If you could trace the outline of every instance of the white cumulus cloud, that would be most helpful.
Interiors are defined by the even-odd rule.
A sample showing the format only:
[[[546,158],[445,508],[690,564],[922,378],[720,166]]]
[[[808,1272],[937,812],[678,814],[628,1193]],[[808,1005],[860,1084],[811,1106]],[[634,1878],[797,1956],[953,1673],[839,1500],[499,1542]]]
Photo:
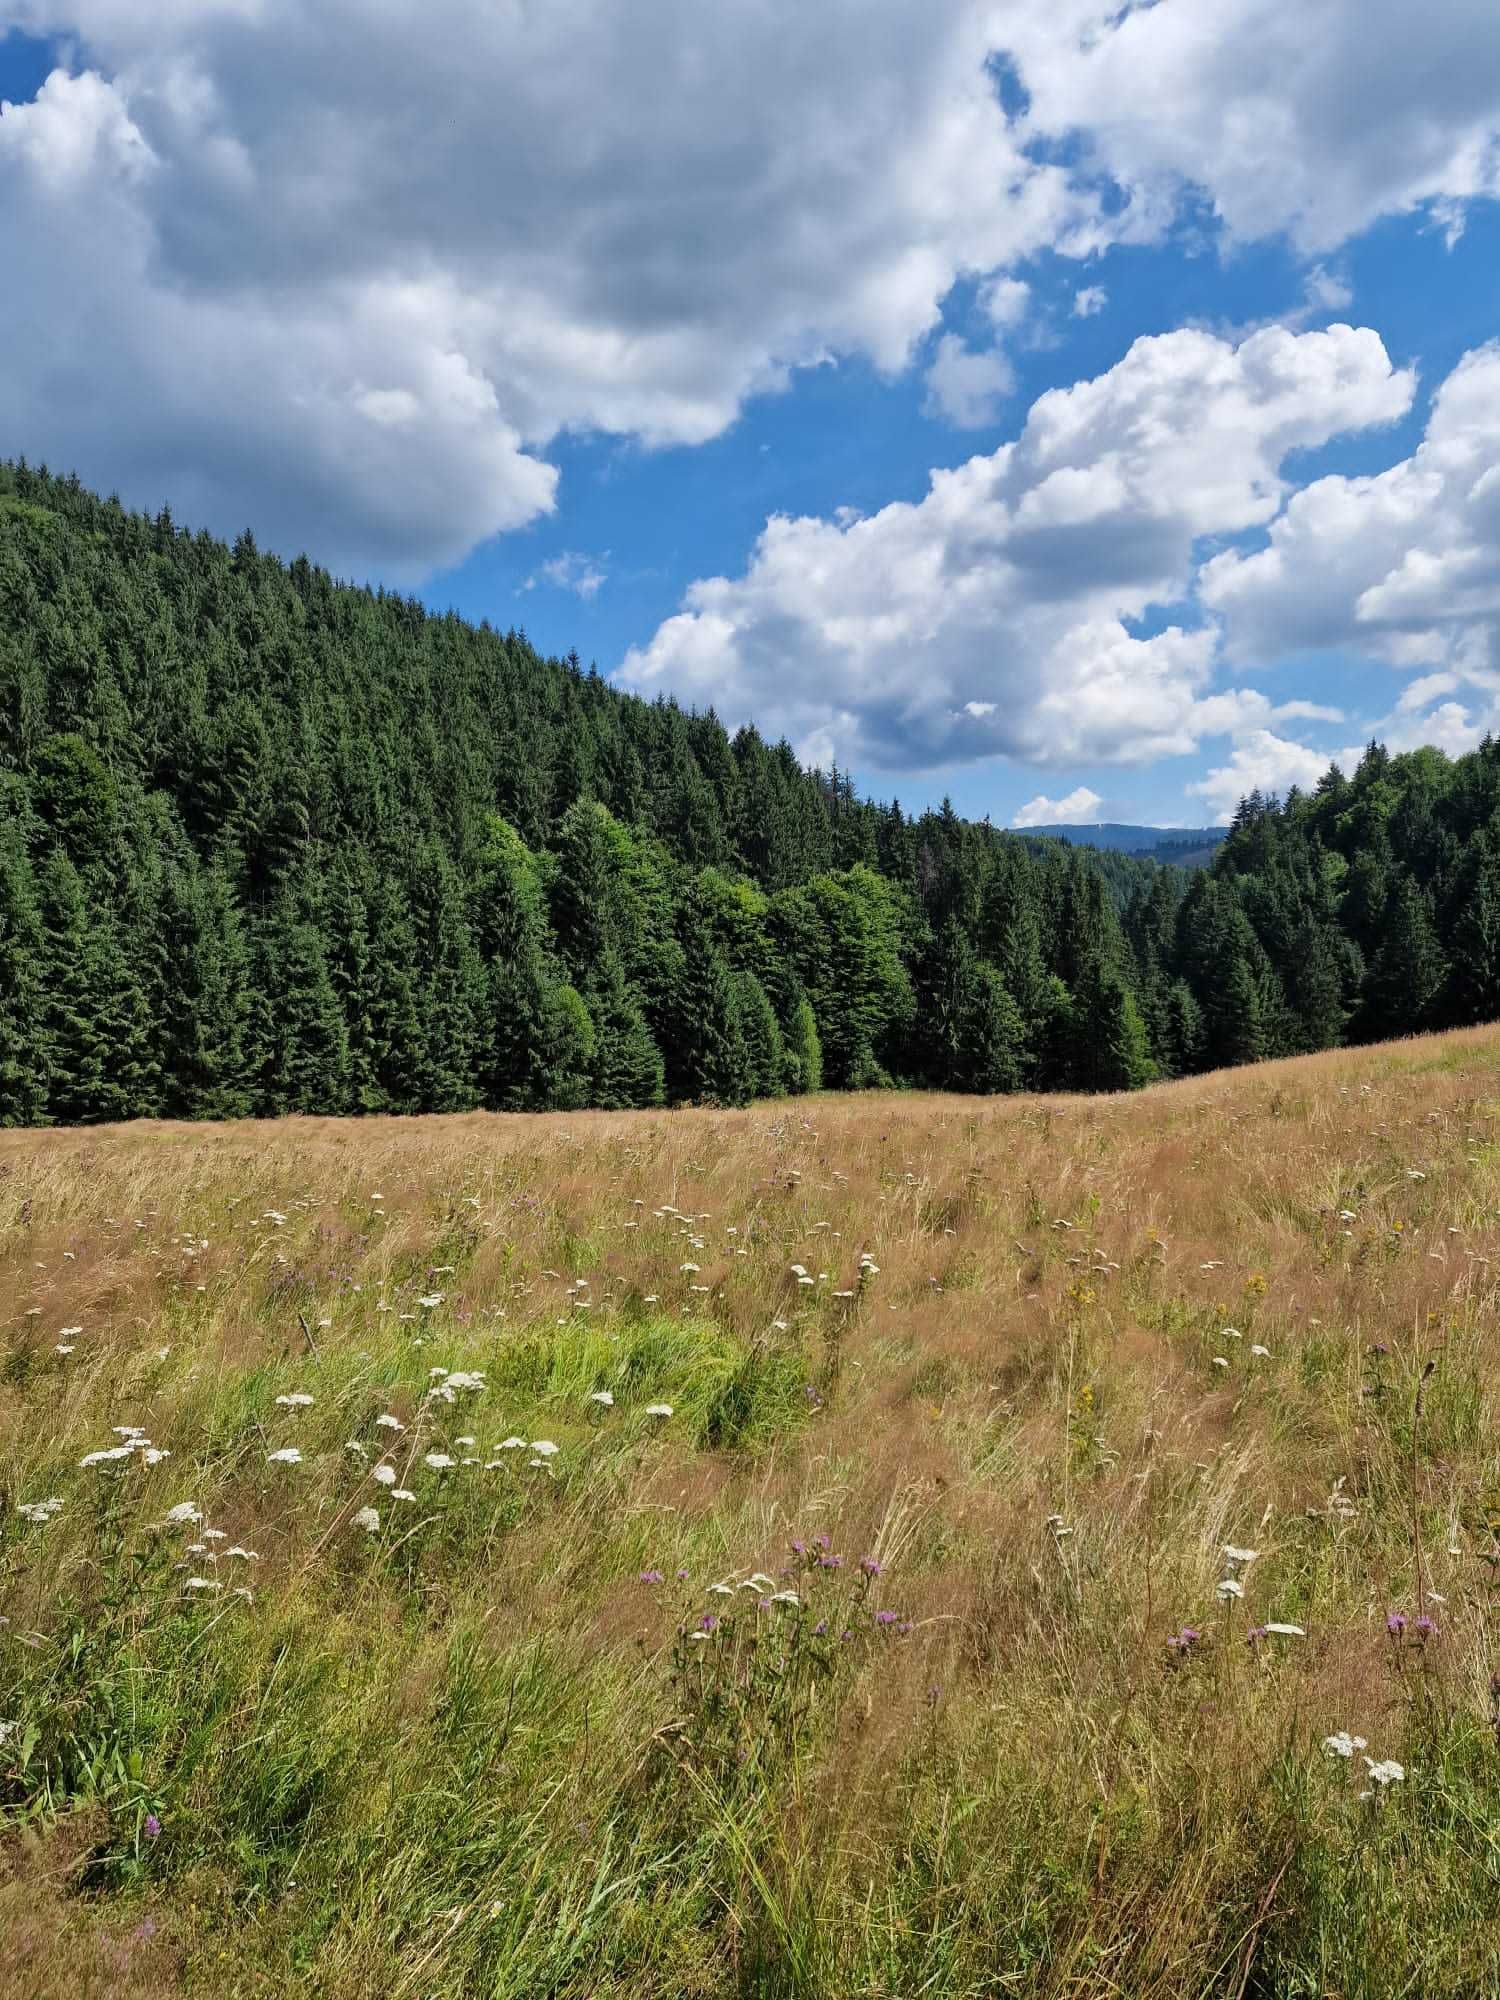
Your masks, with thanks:
[[[1172,0],[1120,6],[1117,0],[1058,0],[1046,10],[1019,9],[1008,30],[1036,130],[1077,136],[1087,157],[1115,177],[1131,196],[1131,228],[1147,239],[1181,206],[1187,189],[1204,191],[1232,233],[1248,239],[1286,231],[1307,252],[1326,252],[1383,216],[1432,205],[1450,229],[1460,227],[1464,204],[1500,193],[1500,11],[1488,0],[1282,0]]]
[[[1017,829],[1059,824],[1096,824],[1099,809],[1103,802],[1101,795],[1084,786],[1080,786],[1058,800],[1038,795],[1022,806],[1014,816],[1012,824]]]
[[[1324,476],[1293,496],[1258,549],[1224,551],[1204,566],[1200,598],[1223,624],[1226,657],[1241,664],[1315,650],[1350,653],[1423,675],[1402,694],[1398,711],[1408,715],[1426,699],[1473,689],[1491,706],[1500,687],[1500,342],[1469,352],[1435,393],[1423,439],[1411,456],[1372,476]]]
[[[1002,404],[1014,387],[1014,373],[1005,355],[997,348],[973,350],[956,335],[947,332],[940,340],[926,376],[928,412],[943,418],[957,429],[978,429],[993,423]]]
[[[741,575],[694,582],[680,611],[626,659],[618,678],[639,691],[671,690],[735,720],[752,716],[826,758],[890,771],[1000,754],[1035,763],[1138,763],[1191,749],[1204,735],[1266,725],[1272,705],[1253,690],[1211,691],[1217,635],[1188,608],[1180,623],[1163,616],[1189,597],[1200,538],[1233,535],[1272,523],[1286,494],[1280,464],[1290,451],[1395,419],[1408,407],[1414,386],[1373,332],[1339,325],[1318,333],[1265,328],[1237,344],[1192,329],[1140,340],[1104,375],[1039,397],[1014,442],[932,475],[927,496],[860,519],[772,517]]]

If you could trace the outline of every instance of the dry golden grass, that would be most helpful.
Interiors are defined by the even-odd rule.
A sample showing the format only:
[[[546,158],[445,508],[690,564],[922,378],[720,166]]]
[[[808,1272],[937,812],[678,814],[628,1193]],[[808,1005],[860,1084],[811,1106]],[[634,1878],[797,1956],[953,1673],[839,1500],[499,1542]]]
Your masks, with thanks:
[[[0,1887],[13,1953],[0,1993],[50,1993],[38,1954],[55,1950],[57,1991],[583,1994],[1478,1994],[1500,1991],[1500,1814],[1494,1704],[1500,1245],[1500,1033],[1485,1030],[1223,1074],[1107,1100],[840,1096],[725,1112],[180,1125],[1,1135],[0,1634],[15,1707],[39,1741],[0,1783],[31,1848]],[[798,1592],[849,1588],[864,1554],[883,1568],[855,1605],[900,1617],[833,1656],[789,1750],[712,1762],[716,1688],[741,1685],[722,1631],[697,1647],[697,1686],[671,1671],[711,1581],[795,1568]],[[253,1599],[187,1603],[164,1507],[189,1497],[256,1561]],[[378,1410],[409,1426],[394,1463],[417,1503],[389,1508],[346,1440],[379,1455]],[[77,1465],[132,1423],[173,1454],[155,1470]],[[1342,1729],[1406,1771],[1382,1790],[1320,1745]],[[558,1442],[552,1466],[515,1474],[490,1453],[507,1430]],[[433,1405],[428,1366],[485,1371],[481,1395]],[[479,1463],[429,1473],[418,1454],[464,1431]],[[822,1533],[846,1569],[805,1575],[787,1546]],[[110,1633],[104,1662],[63,1663],[89,1631]],[[55,1493],[65,1508],[40,1529],[13,1508]],[[369,1538],[349,1522],[373,1498],[385,1518]],[[1260,1552],[1236,1573],[1225,1544]]]

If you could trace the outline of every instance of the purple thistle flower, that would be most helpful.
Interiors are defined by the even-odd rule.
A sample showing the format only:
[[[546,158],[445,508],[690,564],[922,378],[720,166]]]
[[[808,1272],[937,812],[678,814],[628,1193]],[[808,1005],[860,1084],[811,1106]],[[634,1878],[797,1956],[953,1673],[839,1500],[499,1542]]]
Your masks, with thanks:
[[[824,1554],[819,1559],[819,1567],[828,1570],[838,1570],[844,1565],[842,1556],[835,1554]]]
[[[828,1629],[828,1624],[826,1620],[820,1620],[813,1629],[813,1636],[819,1637],[826,1636]]]
[[[142,1832],[146,1839],[154,1841],[161,1833],[161,1823],[158,1817],[153,1813],[147,1816],[143,1824]]]
[[[772,1600],[767,1597],[763,1597],[757,1600],[757,1608],[762,1611],[770,1611],[772,1608]]]
[[[1252,1650],[1256,1649],[1259,1643],[1268,1636],[1268,1628],[1262,1624],[1250,1628],[1246,1635],[1246,1640]]]
[[[705,1613],[700,1620],[699,1629],[706,1634],[712,1634],[718,1627],[719,1621],[713,1614]]]
[[[819,1533],[813,1539],[815,1546],[825,1551],[831,1547],[831,1537],[826,1533]]]
[[[899,1622],[899,1614],[890,1610],[879,1610],[874,1615],[874,1621],[877,1626],[884,1627],[889,1627]]]
[[[1393,1611],[1388,1614],[1386,1621],[1386,1627],[1388,1634],[1395,1638],[1399,1638],[1404,1634],[1408,1621],[1406,1615],[1399,1611]]]
[[[689,1573],[687,1567],[681,1567],[676,1571],[677,1580],[684,1581],[688,1579]]]
[[[1415,1621],[1413,1628],[1414,1634],[1424,1641],[1436,1635],[1437,1629],[1436,1622],[1428,1615],[1424,1614]]]
[[[642,1584],[652,1585],[665,1581],[663,1572],[657,1569],[648,1569],[641,1572],[639,1580]]]
[[[860,1568],[864,1575],[870,1578],[878,1577],[882,1572],[882,1566],[879,1561],[871,1556],[865,1555],[860,1562]]]
[[[806,1555],[806,1544],[800,1540],[793,1540],[790,1545],[792,1552],[800,1558]]]

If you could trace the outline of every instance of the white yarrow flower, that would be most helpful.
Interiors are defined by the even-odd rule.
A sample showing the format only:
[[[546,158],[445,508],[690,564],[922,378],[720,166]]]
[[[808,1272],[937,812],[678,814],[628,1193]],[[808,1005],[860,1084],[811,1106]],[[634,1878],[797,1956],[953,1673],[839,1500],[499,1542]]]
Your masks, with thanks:
[[[670,1418],[673,1414],[673,1406],[667,1403],[655,1403],[646,1407],[645,1414],[659,1418]]]
[[[1322,1746],[1328,1754],[1348,1760],[1352,1758],[1356,1750],[1364,1750],[1367,1746],[1367,1739],[1342,1730],[1324,1738]]]
[[[300,1408],[311,1407],[314,1403],[314,1398],[311,1394],[304,1392],[292,1392],[277,1396],[275,1400],[277,1405],[292,1408]]]
[[[372,1534],[378,1530],[380,1525],[380,1515],[374,1507],[367,1505],[358,1510],[351,1518],[352,1525]]]
[[[448,1454],[440,1451],[432,1451],[425,1455],[423,1462],[429,1469],[438,1470],[448,1469],[454,1466],[456,1462],[454,1458]]]
[[[1235,1578],[1225,1578],[1218,1583],[1216,1590],[1217,1596],[1223,1601],[1243,1599],[1245,1593],[1242,1585]]]
[[[556,1455],[560,1448],[556,1443],[546,1439],[531,1442],[530,1449],[539,1457],[545,1459]]]
[[[202,1521],[203,1515],[195,1502],[188,1500],[172,1506],[164,1516],[164,1524],[177,1525],[189,1523],[196,1524]]]
[[[279,1464],[296,1465],[301,1463],[303,1455],[297,1447],[284,1447],[267,1454],[266,1464]]]
[[[614,1404],[614,1399],[612,1393],[606,1390],[591,1393],[590,1401],[604,1408],[611,1408]]]
[[[1223,1545],[1222,1554],[1229,1563],[1238,1567],[1245,1567],[1257,1560],[1260,1552],[1232,1545]]]

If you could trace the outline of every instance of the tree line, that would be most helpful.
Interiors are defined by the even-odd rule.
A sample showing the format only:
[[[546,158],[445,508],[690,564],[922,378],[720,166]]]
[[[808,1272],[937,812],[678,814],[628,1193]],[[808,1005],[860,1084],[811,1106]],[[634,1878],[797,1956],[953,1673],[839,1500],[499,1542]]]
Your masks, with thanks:
[[[1311,794],[1246,800],[1211,868],[1193,871],[996,831],[944,809],[915,816],[859,797],[845,774],[803,769],[789,747],[676,705],[622,695],[576,659],[543,659],[521,634],[429,612],[408,596],[340,584],[321,569],[134,513],[44,469],[0,463],[0,1124],[131,1118],[644,1106],[907,1084],[971,1091],[1128,1088],[1164,1076],[1500,1013],[1500,757],[1491,743],[1465,758],[1370,749],[1351,777],[1332,770]]]

